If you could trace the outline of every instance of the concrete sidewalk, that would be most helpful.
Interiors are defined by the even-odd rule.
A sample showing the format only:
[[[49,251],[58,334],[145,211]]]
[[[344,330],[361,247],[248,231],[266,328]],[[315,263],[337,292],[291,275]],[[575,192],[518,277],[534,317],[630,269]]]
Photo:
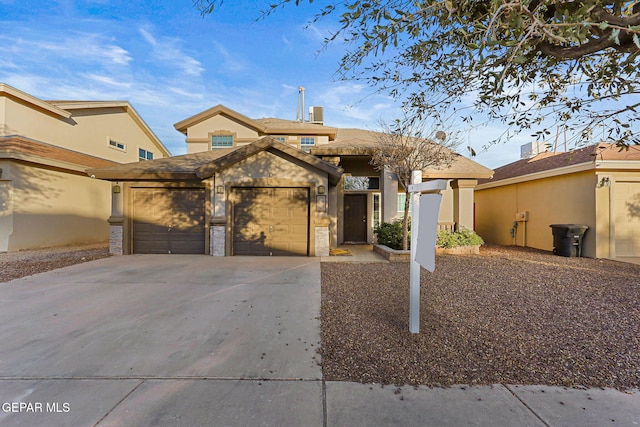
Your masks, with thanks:
[[[0,284],[0,426],[342,426],[421,425],[448,426],[471,425],[506,426],[640,425],[640,395],[607,390],[579,390],[533,386],[454,387],[443,389],[386,386],[323,381],[317,350],[320,344],[320,260],[308,258],[218,258],[202,256],[128,256],[108,258]]]

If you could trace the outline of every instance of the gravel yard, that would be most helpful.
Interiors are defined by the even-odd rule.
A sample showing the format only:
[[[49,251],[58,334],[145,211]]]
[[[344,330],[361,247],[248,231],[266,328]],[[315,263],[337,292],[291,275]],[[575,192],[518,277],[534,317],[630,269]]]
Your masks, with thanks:
[[[622,390],[640,387],[640,266],[605,260],[559,257],[546,252],[520,248],[492,246],[482,248],[480,256],[440,255],[436,261],[436,271],[432,274],[422,270],[421,295],[421,333],[408,333],[409,281],[409,263],[377,264],[322,263],[322,362],[325,380],[404,385],[447,386],[457,384],[528,384],[579,387],[614,387]]]
[[[0,253],[0,283],[27,276],[63,267],[97,259],[108,257],[108,246],[105,244],[92,244],[90,245],[79,245],[10,252]]]

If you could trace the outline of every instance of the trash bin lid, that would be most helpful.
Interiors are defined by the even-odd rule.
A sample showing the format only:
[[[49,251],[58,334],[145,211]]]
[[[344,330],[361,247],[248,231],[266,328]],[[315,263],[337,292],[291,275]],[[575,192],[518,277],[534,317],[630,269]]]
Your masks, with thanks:
[[[589,227],[585,225],[577,224],[551,224],[552,232],[554,235],[577,234],[575,233],[583,234]]]

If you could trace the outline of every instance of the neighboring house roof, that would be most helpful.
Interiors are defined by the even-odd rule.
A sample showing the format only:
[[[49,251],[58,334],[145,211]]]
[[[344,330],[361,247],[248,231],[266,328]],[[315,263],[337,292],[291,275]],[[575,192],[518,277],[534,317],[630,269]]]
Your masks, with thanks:
[[[87,174],[94,175],[98,178],[112,181],[121,180],[155,180],[174,179],[197,180],[206,179],[214,174],[262,151],[276,152],[281,155],[303,162],[315,168],[328,173],[331,182],[336,183],[342,175],[342,169],[322,160],[312,155],[275,140],[271,137],[264,137],[248,145],[234,148],[219,149],[148,161],[130,163],[107,168],[99,168],[87,170]]]
[[[546,172],[573,167],[569,170],[579,170],[595,168],[607,162],[632,161],[640,161],[640,147],[632,146],[622,149],[611,143],[599,143],[584,148],[566,152],[547,152],[541,153],[529,159],[523,159],[495,169],[492,180],[482,180],[479,184],[492,184],[501,181],[530,176],[532,178]]]
[[[166,157],[172,154],[157,137],[128,101],[73,101],[65,100],[45,101],[28,94],[4,83],[0,83],[0,97],[4,96],[11,98],[36,110],[63,119],[70,119],[73,115],[73,110],[80,109],[115,108],[122,108],[130,115],[133,120],[154,143]]]
[[[75,172],[83,175],[86,168],[100,168],[113,166],[119,163],[82,153],[77,152],[20,136],[4,136],[0,138],[0,159],[7,159],[39,164]]]

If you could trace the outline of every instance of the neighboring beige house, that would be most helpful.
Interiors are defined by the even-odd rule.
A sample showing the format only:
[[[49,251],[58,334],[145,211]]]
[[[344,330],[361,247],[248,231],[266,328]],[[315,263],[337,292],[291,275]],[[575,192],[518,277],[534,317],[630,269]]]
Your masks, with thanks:
[[[220,256],[243,255],[288,255],[323,256],[339,244],[374,242],[373,228],[382,221],[391,221],[399,216],[399,183],[395,177],[376,171],[369,163],[376,144],[376,134],[368,131],[328,127],[321,122],[305,122],[276,119],[251,119],[226,107],[219,105],[175,124],[176,129],[185,135],[189,154],[148,162],[92,169],[88,173],[113,183],[113,210],[111,218],[111,252],[115,254],[146,253],[199,253]],[[473,191],[478,179],[491,177],[492,171],[459,155],[452,166],[444,171],[424,170],[423,179],[443,178],[450,180],[450,187],[445,193],[440,219],[444,226],[473,228]]]
[[[613,144],[601,143],[567,153],[541,153],[530,159],[524,159],[496,169],[493,179],[482,181],[476,189],[476,230],[487,242],[505,245],[516,245],[548,250],[553,249],[553,236],[550,224],[579,224],[588,226],[583,243],[583,255],[589,257],[619,259],[640,256],[640,148],[634,146],[622,151]],[[514,226],[514,221],[517,226],[513,237],[510,231]]]
[[[171,155],[129,103],[124,101],[44,101],[5,84],[0,84],[0,252],[78,243],[107,242],[109,233],[107,220],[111,211],[111,187],[108,183],[88,177],[85,172],[86,168],[104,167],[146,159],[165,157]]]

